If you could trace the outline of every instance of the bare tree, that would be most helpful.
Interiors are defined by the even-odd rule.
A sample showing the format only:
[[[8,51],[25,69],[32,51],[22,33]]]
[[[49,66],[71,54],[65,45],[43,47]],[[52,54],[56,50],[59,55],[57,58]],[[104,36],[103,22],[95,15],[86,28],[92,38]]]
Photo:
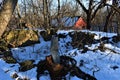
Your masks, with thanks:
[[[111,8],[108,9],[108,16],[107,14],[106,19],[104,27],[104,32],[107,32],[108,30],[108,23],[109,25],[110,21],[112,21],[112,20],[114,16],[119,14],[120,16],[120,7],[119,9],[117,0],[112,0],[112,4],[111,5],[107,4],[106,5],[106,6]],[[111,23],[112,23],[113,22],[111,22]],[[111,27],[112,27],[112,26],[111,25]]]
[[[0,31],[1,29],[0,34],[0,38],[6,29],[7,25],[9,22],[13,12],[14,12],[14,10],[17,4],[18,0],[4,0],[3,3],[3,5],[0,11]]]
[[[58,13],[57,17],[58,15],[57,21],[58,19],[58,26],[60,26],[59,22],[60,24],[60,0],[58,0]]]
[[[86,14],[87,20],[86,19],[87,23],[87,29],[91,29],[91,22],[94,18],[99,10],[100,9],[104,7],[107,0],[100,0],[100,2],[99,2],[96,0],[88,0],[88,7],[87,7],[83,4],[85,3],[81,1],[83,0],[76,0],[80,6],[81,6],[83,10]]]
[[[44,26],[47,27],[49,26],[49,19],[47,18],[49,18],[48,5],[48,0],[43,0],[43,9],[44,21]]]
[[[108,9],[108,16],[107,14],[106,19],[104,27],[104,32],[107,32],[108,28],[108,23],[109,25],[110,20],[115,13],[115,10],[114,12],[112,8],[110,11]]]

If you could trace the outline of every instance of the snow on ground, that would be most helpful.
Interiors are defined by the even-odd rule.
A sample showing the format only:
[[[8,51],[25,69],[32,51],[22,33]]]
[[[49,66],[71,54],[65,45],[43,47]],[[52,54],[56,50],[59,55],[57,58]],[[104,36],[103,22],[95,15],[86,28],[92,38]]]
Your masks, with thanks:
[[[113,36],[116,36],[118,34],[114,33],[110,33],[102,32],[92,31],[86,30],[82,30],[82,32],[84,32],[89,33],[87,32],[96,34],[94,37],[95,39],[99,39],[103,37],[109,37],[109,38]]]
[[[120,45],[105,44],[105,48],[106,47],[117,52],[119,52],[117,53],[115,53],[109,50],[105,50],[104,52],[99,51],[101,50],[92,51],[88,51],[85,53],[81,53],[81,50],[77,49],[73,49],[71,45],[70,44],[67,48],[63,45],[67,42],[70,42],[72,37],[68,36],[66,38],[60,39],[59,44],[60,54],[62,55],[64,54],[69,56],[73,58],[77,61],[77,66],[83,71],[97,78],[97,80],[119,80],[120,78],[119,73],[120,75],[120,54],[118,54],[120,52]],[[18,62],[21,62],[27,60],[32,60],[30,59],[36,60],[35,64],[36,63],[40,60],[46,59],[45,58],[45,56],[50,55],[50,41],[45,42],[41,37],[40,40],[41,44],[37,44],[30,46],[26,47],[14,48],[11,49],[12,52],[14,57],[16,58]],[[0,60],[0,80],[16,80],[10,77],[15,73],[17,73],[21,79],[26,77],[30,79],[31,80],[36,80],[36,67],[30,70],[23,72],[19,72],[19,64],[9,64],[5,62],[1,59]],[[85,31],[85,30],[82,32],[89,32],[97,34],[95,38],[97,38],[95,39],[101,38],[105,36],[107,37],[111,37],[117,34],[111,33],[107,33],[91,31]],[[50,76],[47,74],[40,77],[40,80],[50,80]],[[85,45],[90,49],[96,49],[99,45],[99,43],[95,44],[93,44],[90,46]],[[75,76],[71,76],[70,78],[69,75],[65,75],[69,77],[69,79],[66,80],[82,80],[78,78]],[[63,31],[58,31],[58,34],[63,33],[67,35],[69,31],[70,32],[74,30],[67,31],[61,30]],[[82,60],[83,64],[82,67],[80,64]]]

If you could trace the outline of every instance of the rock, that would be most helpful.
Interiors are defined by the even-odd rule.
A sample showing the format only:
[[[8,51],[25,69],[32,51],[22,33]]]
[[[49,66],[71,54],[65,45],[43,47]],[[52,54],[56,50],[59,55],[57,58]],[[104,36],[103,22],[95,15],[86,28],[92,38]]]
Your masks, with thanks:
[[[82,32],[73,32],[75,33],[70,35],[70,36],[72,39],[72,46],[75,48],[83,49],[85,45],[91,45],[94,41],[94,35],[96,34]]]
[[[40,34],[42,36],[45,41],[50,41],[52,37],[52,35],[57,35],[56,31],[57,33],[57,29],[53,28],[49,29],[48,29],[44,31],[41,31]]]
[[[11,77],[14,79],[18,77],[18,74],[16,73],[14,73]]]
[[[2,53],[0,53],[4,56],[2,57],[5,62],[10,63],[16,63],[17,61],[12,55],[11,51],[6,51]]]
[[[25,61],[18,64],[20,64],[19,71],[26,71],[31,69],[36,66],[35,65],[34,63],[33,65],[34,61],[34,60],[27,60]]]
[[[0,39],[0,52],[3,52],[9,50],[8,45],[9,47],[8,43],[7,43],[2,39]]]
[[[118,69],[119,67],[116,65],[112,66],[109,67],[112,68],[114,70]]]
[[[43,36],[44,41],[50,41],[52,37],[52,35],[45,31],[41,31],[40,34],[42,38]]]
[[[120,42],[120,36],[113,36],[112,39],[112,41],[116,43],[119,42]]]
[[[24,44],[24,46],[28,46],[33,44],[37,42],[39,42],[39,37],[36,31],[30,30],[9,30],[11,31],[6,31],[4,35],[3,36],[4,41],[12,47],[16,47],[21,46]],[[7,44],[7,46],[8,46],[8,45]]]
[[[19,77],[18,77],[14,80],[24,80],[22,79]]]

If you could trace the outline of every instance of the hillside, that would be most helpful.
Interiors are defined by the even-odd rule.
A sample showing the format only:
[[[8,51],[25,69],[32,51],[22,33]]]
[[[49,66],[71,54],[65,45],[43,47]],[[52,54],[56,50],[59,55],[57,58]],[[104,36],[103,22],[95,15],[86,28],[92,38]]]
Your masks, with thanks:
[[[59,38],[59,51],[60,55],[65,55],[70,57],[76,60],[77,61],[77,65],[75,65],[84,72],[93,76],[98,80],[119,80],[120,78],[119,73],[120,75],[120,37],[116,35],[118,34],[112,33],[108,33],[92,31],[83,30],[79,31],[69,30],[59,30],[57,33],[57,34]],[[11,48],[11,52],[13,57],[16,61],[16,63],[8,63],[5,61],[3,61],[7,58],[3,55],[0,55],[0,80],[20,80],[18,79],[27,80],[38,80],[36,79],[37,71],[36,73],[37,67],[30,67],[29,65],[29,70],[21,71],[20,72],[20,68],[21,70],[20,63],[28,60],[34,61],[30,63],[36,64],[40,61],[45,59],[46,57],[46,56],[50,55],[50,46],[51,42],[49,39],[45,40],[45,36],[44,38],[41,34],[39,38],[40,42],[41,43],[34,44],[30,46],[25,47],[21,47]],[[69,73],[66,76],[66,80],[83,80]],[[48,72],[45,72],[40,78],[40,80],[50,80],[50,76]]]

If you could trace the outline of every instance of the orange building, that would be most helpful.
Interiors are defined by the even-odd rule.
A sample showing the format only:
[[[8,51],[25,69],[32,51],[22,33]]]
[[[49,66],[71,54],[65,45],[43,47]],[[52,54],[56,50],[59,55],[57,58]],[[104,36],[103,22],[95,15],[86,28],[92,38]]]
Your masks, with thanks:
[[[83,19],[83,18],[79,16],[71,17],[65,17],[67,16],[64,17],[59,19],[59,23],[57,19],[53,19],[52,21],[52,25],[58,27],[59,25],[59,24],[63,26],[68,28],[71,27],[74,29],[84,29],[86,27],[86,23]]]
[[[77,21],[74,26],[75,29],[84,29],[86,26],[87,25],[85,21],[80,17]]]

